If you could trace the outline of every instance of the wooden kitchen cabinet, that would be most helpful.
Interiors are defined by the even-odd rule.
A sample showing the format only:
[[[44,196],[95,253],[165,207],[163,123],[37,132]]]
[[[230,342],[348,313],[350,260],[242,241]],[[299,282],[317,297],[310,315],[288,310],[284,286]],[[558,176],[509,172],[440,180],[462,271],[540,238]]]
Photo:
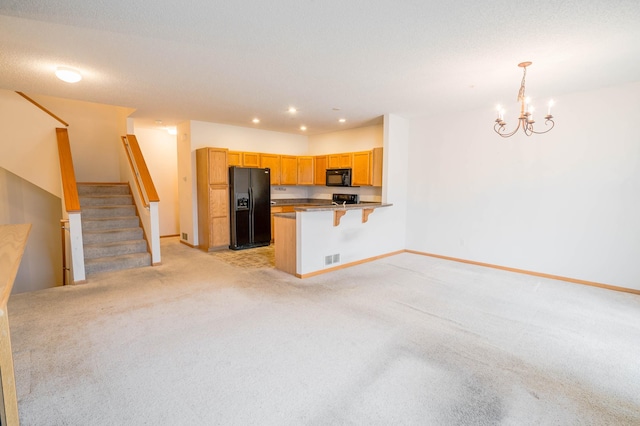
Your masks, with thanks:
[[[281,155],[280,182],[281,185],[297,185],[297,156]]]
[[[271,185],[280,185],[281,183],[280,175],[281,161],[281,156],[276,154],[260,154],[260,167],[270,169],[270,181]]]
[[[294,207],[292,206],[272,206],[271,209],[271,241],[274,242],[275,240],[275,228],[274,224],[275,222],[274,215],[277,213],[285,213],[294,212]]]
[[[314,157],[314,185],[326,185],[326,173],[328,157],[326,156],[318,156]]]
[[[201,148],[196,151],[198,222],[198,247],[203,250],[208,251],[229,247],[229,222],[228,163],[228,150],[219,148]]]
[[[361,152],[356,152],[352,154],[353,161],[352,174],[352,185],[357,186],[367,186],[371,185],[372,154],[371,151],[363,151]]]
[[[243,165],[242,160],[242,152],[232,151],[228,151],[227,158],[228,165],[229,167],[233,166],[237,166],[241,167]]]
[[[352,153],[341,153],[339,154],[332,154],[328,156],[328,168],[352,168]]]
[[[314,185],[314,157],[310,156],[297,156],[297,185]]]
[[[383,160],[383,147],[379,147],[372,150],[372,156],[371,185],[375,187],[382,187],[382,182]]]
[[[259,153],[249,152],[243,152],[242,155],[243,167],[254,167],[256,168],[260,167],[260,155]]]

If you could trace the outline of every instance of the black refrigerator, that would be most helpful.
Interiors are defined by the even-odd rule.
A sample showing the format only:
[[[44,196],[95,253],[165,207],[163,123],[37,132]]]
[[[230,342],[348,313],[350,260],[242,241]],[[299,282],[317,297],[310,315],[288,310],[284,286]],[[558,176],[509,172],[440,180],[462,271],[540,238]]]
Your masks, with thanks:
[[[229,168],[230,198],[230,249],[237,250],[269,245],[271,240],[270,193],[270,168],[248,168],[233,166]]]

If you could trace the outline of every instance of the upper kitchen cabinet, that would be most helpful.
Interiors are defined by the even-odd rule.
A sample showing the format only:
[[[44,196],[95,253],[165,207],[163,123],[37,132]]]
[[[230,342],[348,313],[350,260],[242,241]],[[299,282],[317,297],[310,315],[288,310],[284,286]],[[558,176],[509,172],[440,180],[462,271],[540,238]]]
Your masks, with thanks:
[[[281,185],[281,156],[276,154],[260,154],[260,168],[270,168],[270,180],[271,185]]]
[[[371,178],[372,182],[372,186],[377,187],[382,187],[383,179],[382,181],[383,163],[383,148],[379,147],[372,150],[372,174]]]
[[[260,155],[259,153],[247,152],[243,152],[243,167],[252,167],[259,168],[260,166]]]
[[[328,156],[328,168],[352,168],[352,153],[343,153],[339,154],[332,154]]]
[[[297,185],[314,185],[314,157],[310,156],[298,156],[297,159]]]
[[[372,174],[372,151],[363,151],[361,152],[356,152],[352,154],[353,161],[352,174],[352,185],[357,186],[368,186],[372,184],[371,176]]]
[[[352,177],[352,185],[357,186],[369,186],[382,187],[382,148],[375,148],[370,151],[354,152],[352,155],[353,160]]]
[[[314,185],[326,185],[326,173],[328,157],[326,156],[318,156],[314,157]]]
[[[281,185],[297,185],[297,163],[297,156],[281,155],[280,182]]]
[[[233,151],[229,151],[227,156],[228,164],[229,167],[233,166],[237,166],[241,167],[243,165],[242,158],[242,152]]]

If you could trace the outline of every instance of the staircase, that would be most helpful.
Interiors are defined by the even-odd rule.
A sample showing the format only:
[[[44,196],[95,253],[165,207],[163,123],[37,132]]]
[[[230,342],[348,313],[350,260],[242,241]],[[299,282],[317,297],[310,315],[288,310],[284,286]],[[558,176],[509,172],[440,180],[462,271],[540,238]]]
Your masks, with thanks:
[[[95,273],[142,267],[151,265],[151,259],[129,187],[127,183],[77,183],[78,191],[80,200],[85,264],[85,272],[87,276]]]

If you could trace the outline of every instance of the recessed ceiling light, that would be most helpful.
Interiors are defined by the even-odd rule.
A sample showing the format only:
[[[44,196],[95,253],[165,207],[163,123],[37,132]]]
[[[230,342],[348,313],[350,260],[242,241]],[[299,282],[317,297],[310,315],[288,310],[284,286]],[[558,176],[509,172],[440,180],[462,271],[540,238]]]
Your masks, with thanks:
[[[288,112],[293,114],[297,112],[297,109],[294,107],[289,107]]]
[[[344,118],[340,118],[338,121],[341,123],[345,123],[346,121],[346,119]]]
[[[256,124],[260,123],[260,119],[258,118],[253,118],[252,121],[255,125]]]
[[[303,125],[301,127],[300,125],[300,130],[302,131],[306,131],[307,129],[307,127]]]
[[[55,73],[55,74],[59,79],[68,83],[75,83],[81,80],[82,78],[81,74],[78,71],[71,68],[63,67],[57,67]]]

